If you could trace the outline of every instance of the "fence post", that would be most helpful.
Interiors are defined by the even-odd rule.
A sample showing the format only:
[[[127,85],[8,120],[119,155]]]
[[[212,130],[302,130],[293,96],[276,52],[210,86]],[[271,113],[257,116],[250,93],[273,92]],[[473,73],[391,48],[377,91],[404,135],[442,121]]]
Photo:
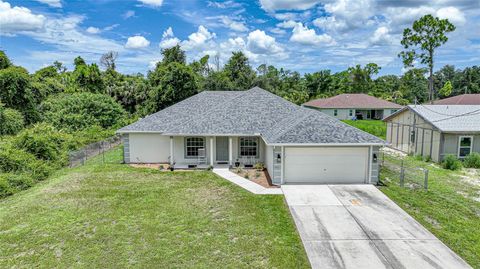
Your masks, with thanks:
[[[401,163],[400,178],[400,186],[403,187],[404,187],[404,178],[405,174],[404,167],[404,163],[402,159]]]
[[[428,169],[424,169],[425,176],[424,179],[424,189],[427,190],[428,190],[428,177],[429,171]]]
[[[102,157],[102,161],[104,165],[105,163],[105,154],[104,145],[104,141],[102,141],[101,144]]]

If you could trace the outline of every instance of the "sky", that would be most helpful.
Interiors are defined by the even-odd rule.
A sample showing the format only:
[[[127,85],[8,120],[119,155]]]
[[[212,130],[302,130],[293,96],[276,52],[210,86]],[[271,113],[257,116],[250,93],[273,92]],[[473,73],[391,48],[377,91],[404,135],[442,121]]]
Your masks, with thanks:
[[[162,59],[161,50],[179,44],[187,53],[187,61],[196,60],[207,54],[213,57],[217,55],[223,65],[234,51],[242,51],[249,57],[251,65],[255,67],[265,63],[304,73],[309,73],[324,69],[340,71],[357,64],[377,63],[382,68],[380,74],[400,74],[406,70],[397,55],[402,49],[400,42],[404,28],[411,27],[413,21],[426,14],[449,19],[457,28],[455,32],[448,34],[449,41],[437,50],[435,57],[436,70],[447,63],[461,68],[480,64],[480,0],[271,0],[214,0],[208,1],[180,0],[0,0],[0,50],[4,50],[13,62],[33,72],[58,60],[71,69],[75,57],[80,55],[88,62],[98,62],[102,54],[112,50],[118,52],[117,67],[121,73],[145,73],[153,68],[156,62]]]

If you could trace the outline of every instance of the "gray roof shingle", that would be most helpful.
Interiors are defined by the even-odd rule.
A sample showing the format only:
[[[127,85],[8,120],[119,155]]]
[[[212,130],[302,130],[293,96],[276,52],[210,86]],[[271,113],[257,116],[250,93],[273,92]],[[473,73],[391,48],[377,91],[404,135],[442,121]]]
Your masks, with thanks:
[[[409,105],[408,108],[414,111],[426,120],[428,121],[440,130],[444,132],[480,132],[480,105]]]
[[[167,135],[261,135],[268,144],[323,144],[327,143],[346,144],[384,144],[383,140],[339,121],[320,112],[298,106],[278,96],[257,87],[244,91],[205,91],[191,97],[118,130],[119,133],[142,132],[158,132]]]

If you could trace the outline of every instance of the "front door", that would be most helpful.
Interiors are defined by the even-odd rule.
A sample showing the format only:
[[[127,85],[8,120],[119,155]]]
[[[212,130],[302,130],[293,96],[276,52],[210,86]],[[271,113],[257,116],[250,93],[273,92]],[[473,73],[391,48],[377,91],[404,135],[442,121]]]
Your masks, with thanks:
[[[229,141],[228,137],[216,137],[216,158],[217,162],[228,162],[229,160]]]

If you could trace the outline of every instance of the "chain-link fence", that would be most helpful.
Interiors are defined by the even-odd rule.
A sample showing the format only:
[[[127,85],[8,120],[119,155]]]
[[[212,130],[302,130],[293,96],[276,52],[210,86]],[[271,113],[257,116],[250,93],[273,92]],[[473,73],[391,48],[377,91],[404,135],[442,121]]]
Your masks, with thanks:
[[[103,162],[105,162],[105,152],[121,144],[121,136],[118,135],[111,137],[101,141],[90,144],[86,146],[81,149],[75,151],[69,152],[69,167],[75,167],[80,165],[84,165],[87,160],[101,154],[103,157]]]
[[[422,188],[428,191],[429,170],[425,168],[416,166],[407,161],[404,161],[403,157],[399,156],[389,153],[382,152],[381,171],[381,177],[384,181],[391,182],[398,184],[402,187],[413,189],[417,189]]]

